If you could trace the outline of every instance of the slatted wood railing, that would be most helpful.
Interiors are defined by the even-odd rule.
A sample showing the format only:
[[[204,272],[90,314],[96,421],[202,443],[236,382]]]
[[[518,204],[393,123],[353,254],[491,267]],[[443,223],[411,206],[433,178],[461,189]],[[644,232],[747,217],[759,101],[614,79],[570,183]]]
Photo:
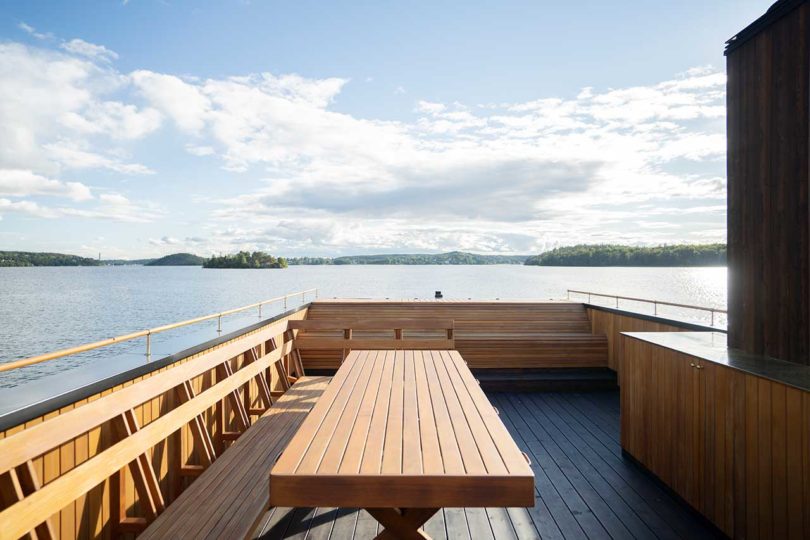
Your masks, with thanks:
[[[191,361],[180,362],[84,404],[5,434],[0,441],[0,539],[16,539],[29,533],[35,538],[114,537],[143,530],[182,490],[184,482],[200,474],[227,446],[251,425],[252,417],[264,413],[277,395],[290,387],[294,375],[302,375],[301,365],[295,358],[287,317],[198,355]],[[289,316],[294,319],[304,317],[306,309]],[[160,404],[156,415],[151,406],[156,399]],[[77,441],[82,441],[81,460]]]

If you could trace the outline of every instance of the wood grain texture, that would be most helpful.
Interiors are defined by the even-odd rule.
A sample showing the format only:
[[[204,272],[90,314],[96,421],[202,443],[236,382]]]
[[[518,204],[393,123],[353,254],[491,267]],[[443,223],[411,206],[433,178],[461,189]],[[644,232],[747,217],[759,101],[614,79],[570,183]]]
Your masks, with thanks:
[[[244,352],[257,345],[262,348],[263,361],[288,355],[293,349],[281,334],[286,330],[286,321],[268,331],[260,329],[151,373],[137,378],[6,431],[1,435],[0,469],[7,471],[29,459],[45,490],[68,475],[84,475],[87,470],[105,462],[105,457],[118,441],[113,424],[116,418],[126,410],[132,409],[142,432],[174,411],[183,403],[174,390],[176,376],[186,381],[195,396],[203,394],[216,383],[215,366],[227,358],[237,373],[254,359]],[[123,463],[124,474],[117,473],[90,487],[89,491],[66,489],[48,507],[57,509],[50,520],[58,538],[130,538],[144,527],[144,511],[137,496],[134,481]],[[216,422],[216,406],[197,411],[189,424],[179,424],[145,451],[164,501],[169,504],[198,476],[183,473],[205,464],[204,453],[193,431],[201,426],[215,446],[222,443],[222,430],[235,431],[237,420],[230,404],[218,402],[223,408],[223,424]],[[252,377],[237,389],[240,395],[260,400],[257,379]],[[269,344],[274,338],[282,344],[271,357]],[[1,513],[0,530],[5,531],[9,514]],[[280,389],[278,376],[268,382],[274,389]],[[304,318],[306,311],[302,310],[287,318]],[[268,373],[276,362],[256,371]],[[4,501],[0,510],[9,508],[9,503]]]
[[[587,314],[592,326],[593,334],[606,336],[608,352],[607,366],[617,372],[619,385],[621,385],[622,374],[621,365],[621,360],[623,356],[623,346],[624,342],[621,333],[626,332],[665,332],[688,331],[689,329],[670,325],[636,317],[631,314],[618,314],[597,309],[587,308]]]
[[[605,367],[607,363],[607,342],[604,336],[593,332],[583,305],[571,302],[505,302],[445,301],[377,301],[319,300],[310,305],[306,323],[298,323],[311,328],[298,334],[303,361],[308,369],[336,369],[340,364],[342,342],[325,343],[323,339],[344,339],[344,332],[315,328],[320,324],[332,325],[329,321],[375,321],[375,325],[384,327],[389,322],[402,325],[407,321],[417,320],[432,323],[453,320],[454,348],[460,352],[471,368],[528,368]],[[352,330],[350,337],[360,343],[354,348],[372,348],[393,340],[389,329]],[[406,341],[411,337],[413,346],[431,348],[430,343],[443,337],[442,328],[402,330]],[[323,338],[314,343],[319,347],[308,347],[307,340],[313,337]]]
[[[534,499],[534,479],[531,469],[457,351],[419,351],[352,351],[321,398],[282,455],[270,474],[270,504],[282,506],[341,506],[371,508],[407,508],[477,506],[532,506]],[[434,420],[435,427],[423,426],[420,417]],[[432,452],[438,447],[443,450],[437,455]]]
[[[810,393],[628,337],[624,337],[622,367],[624,375],[621,396],[621,446],[729,536],[744,538],[806,538],[809,507],[806,503],[810,484],[807,457],[810,452]]]
[[[727,94],[728,186],[729,345],[745,351],[804,364],[810,363],[810,212],[808,206],[810,119],[810,39],[808,35],[810,6],[805,2],[729,54],[727,60],[728,86]]]

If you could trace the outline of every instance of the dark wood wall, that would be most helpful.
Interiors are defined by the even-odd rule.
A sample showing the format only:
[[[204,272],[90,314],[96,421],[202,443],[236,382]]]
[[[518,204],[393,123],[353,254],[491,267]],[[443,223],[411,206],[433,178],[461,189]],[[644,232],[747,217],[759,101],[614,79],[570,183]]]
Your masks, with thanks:
[[[810,2],[791,2],[796,8],[758,27],[741,43],[730,46],[727,55],[728,87],[728,194],[729,346],[754,353],[810,365],[810,214],[808,210],[808,140],[810,61],[808,46],[810,39]]]

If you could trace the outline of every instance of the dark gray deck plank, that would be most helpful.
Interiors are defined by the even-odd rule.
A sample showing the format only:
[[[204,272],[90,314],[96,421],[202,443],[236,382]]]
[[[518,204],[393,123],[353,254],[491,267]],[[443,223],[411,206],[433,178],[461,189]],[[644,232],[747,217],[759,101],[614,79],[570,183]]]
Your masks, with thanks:
[[[486,514],[489,519],[490,524],[494,537],[498,539],[511,539],[516,540],[517,538],[514,527],[511,521],[511,517],[505,508],[486,508]]]
[[[443,509],[431,518],[425,526],[426,532],[436,540],[518,539],[639,538],[656,537],[668,539],[714,537],[714,532],[665,491],[645,472],[622,455],[619,440],[618,392],[583,393],[489,393],[490,400],[500,411],[502,420],[520,448],[530,456],[536,484],[535,506],[531,508]],[[363,509],[300,509],[277,508],[267,512],[254,536],[264,539],[293,538],[300,540],[363,540],[373,538],[380,529],[376,521]]]
[[[531,467],[535,475],[535,482],[536,500],[542,501],[552,517],[552,522],[547,521],[539,510],[539,514],[532,513],[532,518],[541,536],[552,538],[556,537],[554,529],[564,538],[583,538],[585,534],[574,515],[565,502],[534,455],[528,447],[528,434],[529,430],[525,423],[518,425],[522,420],[508,401],[506,395],[492,394],[490,398],[501,411],[501,417],[510,433],[520,448],[528,454],[532,460]]]
[[[556,464],[564,475],[566,479],[575,490],[608,534],[614,538],[631,538],[632,534],[607,503],[594,488],[577,465],[572,460],[575,456],[570,456],[563,452],[554,438],[549,435],[536,416],[532,406],[524,402],[525,396],[516,395],[509,397],[532,429],[534,435],[543,446],[551,460]]]
[[[358,514],[357,509],[353,508],[339,508],[330,535],[330,539],[338,540],[353,537]]]
[[[586,536],[590,538],[611,538],[607,531],[571,481],[569,476],[574,474],[573,467],[560,468],[539,439],[534,427],[526,422],[529,420],[513,401],[513,395],[506,395],[505,400],[501,402],[509,415],[516,425],[526,445],[523,451],[528,451],[534,463],[544,471]],[[570,536],[565,534],[566,538],[571,537],[581,537],[581,535]]]
[[[554,441],[549,445],[552,455],[558,460],[565,460],[577,469],[579,476],[571,475],[580,492],[592,508],[601,508],[597,513],[605,526],[612,536],[624,535],[627,530],[635,539],[651,539],[656,537],[652,530],[640,519],[633,509],[624,500],[619,492],[603,478],[596,469],[584,456],[576,446],[572,444],[557,427],[554,422],[560,420],[556,416],[556,411],[537,403],[531,396],[524,395],[516,398],[526,406],[526,413],[538,421],[538,429],[545,433],[546,440]],[[617,527],[616,518],[623,527]]]
[[[507,508],[506,510],[508,517],[515,532],[515,535],[518,540],[524,540],[539,539],[540,537],[536,528],[533,523],[527,508]]]
[[[471,537],[464,509],[460,508],[445,508],[444,515],[448,540],[470,540]]]
[[[444,517],[444,511],[440,509],[425,525],[424,529],[428,536],[435,540],[447,540],[447,534]]]
[[[586,427],[589,417],[583,417],[556,393],[534,397],[540,399],[550,406],[555,407],[566,422],[566,427],[580,439],[581,443],[580,447],[599,456],[606,467],[597,467],[604,476],[615,475],[633,489],[643,501],[651,507],[675,532],[680,538],[689,538],[709,534],[701,523],[697,522],[691,512],[667,493],[643,471],[633,463],[621,456],[620,447],[617,442],[614,449],[609,448]],[[656,521],[647,522],[654,525]]]
[[[464,512],[466,516],[470,536],[472,540],[491,540],[495,537],[486,512],[485,508],[465,508]]]

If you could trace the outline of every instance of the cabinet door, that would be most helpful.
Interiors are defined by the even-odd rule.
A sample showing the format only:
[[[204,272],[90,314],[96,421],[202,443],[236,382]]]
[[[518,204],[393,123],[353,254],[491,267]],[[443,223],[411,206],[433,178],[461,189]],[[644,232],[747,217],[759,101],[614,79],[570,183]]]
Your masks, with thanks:
[[[740,373],[720,365],[701,361],[699,372],[700,389],[699,406],[702,416],[700,431],[698,472],[699,482],[698,504],[694,506],[718,527],[731,537],[734,533],[735,475],[735,445],[742,444],[740,439],[735,440],[736,427],[735,422],[739,417],[739,412],[744,406],[738,388],[744,384],[744,376]]]
[[[701,413],[699,404],[700,374],[696,366],[696,359],[679,354],[673,353],[674,368],[673,375],[675,398],[670,420],[674,426],[671,439],[662,440],[662,444],[672,444],[674,448],[673,462],[675,467],[672,487],[689,503],[697,508],[699,497],[699,464],[700,426]]]

